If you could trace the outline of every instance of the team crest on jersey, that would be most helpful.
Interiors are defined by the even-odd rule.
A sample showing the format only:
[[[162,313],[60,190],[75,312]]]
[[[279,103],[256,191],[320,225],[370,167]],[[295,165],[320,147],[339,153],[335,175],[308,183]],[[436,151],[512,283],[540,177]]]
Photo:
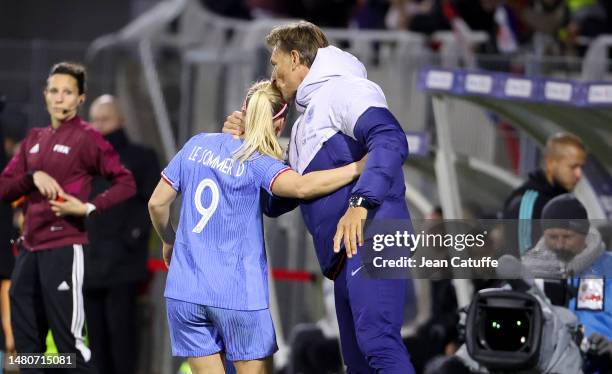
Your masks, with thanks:
[[[310,106],[310,107],[307,111],[304,117],[304,121],[306,125],[307,124],[310,123],[313,117],[314,110],[314,106]]]
[[[34,154],[39,152],[39,143],[38,143],[34,145],[29,151],[30,154]]]
[[[57,144],[53,146],[53,151],[56,152],[68,155],[70,151],[71,148],[65,145]]]
[[[577,299],[577,309],[583,309],[597,311],[602,311],[604,308],[605,295],[604,290],[604,278],[586,278],[580,280]]]

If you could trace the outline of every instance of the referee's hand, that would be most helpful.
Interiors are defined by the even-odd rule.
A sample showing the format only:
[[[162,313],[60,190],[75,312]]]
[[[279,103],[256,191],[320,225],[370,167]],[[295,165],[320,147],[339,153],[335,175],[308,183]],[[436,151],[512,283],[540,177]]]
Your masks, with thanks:
[[[63,190],[56,180],[44,171],[37,171],[32,174],[33,181],[35,185],[41,194],[48,199],[53,200],[57,198],[59,194],[63,193]]]
[[[50,200],[49,203],[51,205],[51,209],[57,217],[68,216],[74,216],[83,217],[87,215],[87,205],[77,198],[73,196],[63,192],[58,195],[58,199],[54,200]]]
[[[244,133],[243,113],[239,111],[235,111],[227,117],[223,127],[222,131],[231,135],[235,138],[241,137]]]

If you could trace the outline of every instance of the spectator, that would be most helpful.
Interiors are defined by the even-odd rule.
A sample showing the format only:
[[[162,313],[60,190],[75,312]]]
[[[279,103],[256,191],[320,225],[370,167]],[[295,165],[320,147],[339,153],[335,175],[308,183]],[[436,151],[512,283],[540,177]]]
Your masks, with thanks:
[[[250,14],[254,19],[263,18],[288,18],[288,3],[280,0],[246,0],[246,4],[249,9]]]
[[[290,3],[296,3],[290,11],[291,15],[298,18],[302,18],[315,24],[321,27],[343,28],[347,28],[358,2],[357,0],[336,0],[332,1],[322,0],[303,0]]]
[[[571,194],[563,194],[552,199],[544,206],[541,217],[543,236],[534,248],[526,253],[523,259],[525,266],[537,278],[569,278],[567,282],[577,290],[577,294],[571,297],[567,306],[577,315],[579,322],[585,327],[585,334],[591,347],[588,351],[589,355],[583,368],[585,373],[607,372],[610,364],[611,353],[609,341],[612,337],[612,279],[609,275],[612,271],[612,255],[608,253],[598,231],[590,226],[585,207]]]
[[[565,2],[562,0],[534,0],[532,7],[526,7],[521,13],[521,19],[531,30],[545,34],[547,34],[556,40],[558,32],[566,23],[568,11]]]
[[[559,195],[573,191],[582,176],[582,169],[586,162],[586,149],[580,138],[570,133],[557,133],[548,139],[545,147],[542,168],[529,174],[528,179],[525,183],[511,193],[504,205],[502,218],[510,220],[518,220],[518,231],[506,232],[506,240],[510,248],[514,249],[518,248],[522,254],[534,244],[540,237],[540,229],[527,220],[540,219],[543,208],[547,202]]]
[[[10,291],[12,324],[17,353],[40,353],[45,351],[45,338],[50,327],[59,353],[76,353],[76,373],[91,373],[90,354],[83,337],[85,319],[82,294],[83,271],[83,249],[88,243],[84,222],[85,217],[102,212],[133,195],[135,191],[133,176],[120,164],[119,158],[111,145],[79,118],[77,111],[85,99],[85,68],[78,64],[62,62],[51,67],[43,97],[52,122],[48,127],[31,129],[18,150],[0,176],[0,199],[8,203],[26,195],[24,237],[11,279],[12,283]],[[113,186],[87,203],[91,187],[91,180],[97,174],[113,180]],[[39,369],[22,369],[22,373],[41,373]]]
[[[612,31],[612,26],[610,16],[611,5],[609,0],[567,0],[567,5],[569,13],[569,23],[567,27],[567,41],[569,52],[582,52],[583,47],[593,38]],[[579,38],[583,38],[582,42]]]
[[[86,254],[85,305],[88,318],[87,322],[94,364],[101,373],[135,373],[138,354],[138,336],[136,307],[138,284],[146,278],[146,264],[151,226],[148,215],[147,202],[155,187],[159,178],[160,169],[157,156],[152,149],[131,143],[123,129],[124,119],[117,100],[112,95],[104,95],[94,100],[90,109],[90,121],[92,126],[98,130],[119,154],[122,164],[132,172],[136,182],[137,194],[128,200],[113,207],[103,214],[96,215],[86,222],[91,245]],[[92,198],[108,188],[110,183],[103,178],[97,176],[92,183]]]
[[[201,5],[213,12],[226,17],[238,18],[243,19],[251,19],[250,14],[247,2],[240,0],[214,1],[216,0],[200,0]]]
[[[390,0],[390,7],[385,20],[386,25],[389,29],[406,30],[428,34],[432,33],[439,30],[446,30],[450,29],[450,25],[442,11],[442,0],[424,0],[420,1],[408,0]]]
[[[360,29],[385,29],[385,15],[387,14],[389,7],[389,0],[361,0],[357,1],[357,5],[354,10],[354,14],[350,23],[350,27],[356,27]]]

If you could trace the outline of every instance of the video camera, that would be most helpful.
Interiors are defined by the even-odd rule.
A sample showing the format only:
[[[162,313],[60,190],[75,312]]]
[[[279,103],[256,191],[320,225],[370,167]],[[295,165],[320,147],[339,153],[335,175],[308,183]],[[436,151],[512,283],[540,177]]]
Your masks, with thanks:
[[[480,290],[470,304],[465,322],[465,345],[458,351],[457,356],[473,373],[545,373],[572,374],[581,373],[582,357],[576,341],[580,339],[577,318],[571,311],[565,308],[552,305],[540,289],[526,279],[522,265],[515,257],[505,255],[501,257],[497,273],[502,278],[508,279],[508,284],[503,287]]]
[[[470,306],[466,323],[466,342],[468,351],[475,360],[492,370],[521,370],[533,368],[538,362],[543,324],[543,313],[537,299],[528,293],[510,290],[496,290],[492,289],[477,293]]]

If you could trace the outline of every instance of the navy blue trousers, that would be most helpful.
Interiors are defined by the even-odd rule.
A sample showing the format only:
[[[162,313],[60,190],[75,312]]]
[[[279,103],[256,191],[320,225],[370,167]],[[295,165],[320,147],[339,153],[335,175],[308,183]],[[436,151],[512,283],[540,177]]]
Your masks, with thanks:
[[[407,285],[408,279],[370,279],[362,265],[360,253],[347,260],[335,282],[335,298],[336,312],[339,325],[342,353],[349,374],[368,374],[372,373],[387,374],[414,374],[415,370],[410,361],[410,357],[400,335],[403,319]]]

